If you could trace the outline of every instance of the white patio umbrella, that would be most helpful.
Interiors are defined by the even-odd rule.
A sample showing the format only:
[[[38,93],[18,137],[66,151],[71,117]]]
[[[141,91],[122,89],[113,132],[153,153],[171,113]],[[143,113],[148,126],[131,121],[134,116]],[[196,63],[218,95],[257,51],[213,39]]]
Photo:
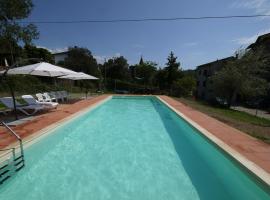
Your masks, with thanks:
[[[79,72],[75,74],[72,74],[64,76],[59,77],[57,78],[63,79],[67,79],[75,81],[76,80],[98,80],[98,78],[84,73],[83,72]],[[87,100],[87,91],[85,97]]]
[[[8,70],[1,71],[0,74],[5,75],[13,75],[18,74],[25,75],[44,76],[51,77],[55,77],[73,74],[76,74],[77,72],[61,67],[45,62],[41,62],[39,63],[33,64],[15,68],[12,68],[7,71]],[[14,91],[10,85],[10,88],[13,100],[13,104],[15,112],[16,119],[18,119],[16,111],[16,107]]]
[[[15,68],[8,70],[7,74],[11,74],[9,75],[16,74],[20,74],[29,75],[42,76],[55,77],[73,74],[74,74],[78,73],[71,70],[44,62],[40,62],[40,63],[33,64]],[[2,73],[2,74],[6,71],[1,71],[0,73]]]
[[[64,76],[63,76],[57,78],[63,79],[78,80],[98,80],[98,78],[84,73],[83,72],[79,72],[75,74],[71,74]]]

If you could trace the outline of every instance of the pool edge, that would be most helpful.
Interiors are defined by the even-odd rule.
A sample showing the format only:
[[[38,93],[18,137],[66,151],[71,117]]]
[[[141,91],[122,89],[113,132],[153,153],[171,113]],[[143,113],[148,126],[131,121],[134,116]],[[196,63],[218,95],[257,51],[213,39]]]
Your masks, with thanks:
[[[243,155],[237,151],[235,150],[227,144],[213,134],[208,131],[188,117],[181,112],[176,109],[164,100],[159,96],[154,96],[158,99],[164,104],[168,107],[180,117],[190,124],[193,127],[201,133],[208,139],[224,151],[230,156],[254,175],[269,187],[270,187],[270,174],[262,168],[255,163],[251,161]]]

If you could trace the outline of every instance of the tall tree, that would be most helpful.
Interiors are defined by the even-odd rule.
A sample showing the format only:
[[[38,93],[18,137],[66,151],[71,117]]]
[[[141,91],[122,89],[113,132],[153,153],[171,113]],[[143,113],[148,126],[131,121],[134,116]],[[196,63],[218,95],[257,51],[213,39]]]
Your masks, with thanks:
[[[159,68],[156,73],[154,80],[155,84],[156,85],[158,86],[160,90],[164,90],[167,89],[168,84],[167,83],[167,71],[164,69]]]
[[[70,69],[78,72],[82,72],[95,76],[100,76],[100,73],[96,59],[93,56],[91,52],[91,51],[86,48],[74,47],[70,47],[68,51],[68,56],[62,64],[66,67]]]
[[[192,96],[193,92],[195,89],[196,83],[196,79],[192,76],[187,75],[182,78],[177,80],[173,83],[173,95],[176,96]]]
[[[28,17],[31,12],[33,8],[33,4],[31,0],[0,0],[0,38],[2,42],[0,45],[0,50],[6,46],[9,48],[5,48],[6,52],[0,52],[6,55],[5,56],[9,55],[8,58],[11,64],[16,60],[13,55],[18,43],[30,44],[33,39],[37,39],[39,34],[35,25],[33,24],[21,25],[17,21]],[[0,57],[3,59],[3,56]]]
[[[153,62],[149,61],[143,62],[140,61],[140,64],[136,65],[134,71],[135,71],[135,75],[134,79],[138,81],[136,82],[143,83],[145,85],[153,86],[153,81],[156,74],[157,68],[156,69],[157,64]]]
[[[104,63],[103,68],[104,73],[102,74],[105,74],[105,69],[106,71],[106,75],[108,79],[114,79],[121,80],[125,81],[130,80],[131,76],[129,72],[129,66],[126,59],[122,56],[118,57],[115,57],[110,59],[106,62]]]
[[[180,62],[177,62],[177,57],[173,55],[175,54],[172,52],[170,52],[170,54],[167,59],[169,61],[166,64],[166,65],[165,69],[167,73],[167,80],[168,88],[171,89],[173,82],[177,80],[179,78],[181,78],[181,73]]]
[[[50,51],[46,50],[48,49],[40,48],[30,45],[25,45],[25,46],[23,50],[23,54],[24,54],[23,56],[27,58],[38,58],[45,62],[54,63],[54,58]]]

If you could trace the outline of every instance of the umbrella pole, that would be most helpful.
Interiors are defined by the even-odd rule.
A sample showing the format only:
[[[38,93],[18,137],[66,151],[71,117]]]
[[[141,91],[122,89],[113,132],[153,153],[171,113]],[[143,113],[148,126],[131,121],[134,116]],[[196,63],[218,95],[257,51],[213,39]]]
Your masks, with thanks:
[[[13,101],[14,113],[15,120],[18,120],[18,118],[16,104],[15,96],[13,88],[10,84],[8,84],[10,92],[12,96]]]

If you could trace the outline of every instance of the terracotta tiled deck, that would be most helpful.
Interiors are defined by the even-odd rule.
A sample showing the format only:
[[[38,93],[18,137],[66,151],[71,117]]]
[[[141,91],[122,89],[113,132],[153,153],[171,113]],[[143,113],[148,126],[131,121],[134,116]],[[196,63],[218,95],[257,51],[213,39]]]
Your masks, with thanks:
[[[221,140],[240,153],[245,157],[256,164],[269,173],[270,173],[270,145],[267,144],[242,132],[219,121],[211,117],[196,110],[185,105],[178,101],[166,96],[159,96],[174,108],[182,113]]]
[[[65,118],[75,113],[96,103],[108,97],[108,95],[102,95],[86,100],[81,100],[71,104],[61,104],[57,109],[37,116],[35,119],[15,127],[12,127],[19,136],[23,139],[24,139],[36,132],[39,131],[44,128]],[[5,147],[16,141],[14,137],[7,133],[5,129],[2,127],[0,127],[0,149]]]

